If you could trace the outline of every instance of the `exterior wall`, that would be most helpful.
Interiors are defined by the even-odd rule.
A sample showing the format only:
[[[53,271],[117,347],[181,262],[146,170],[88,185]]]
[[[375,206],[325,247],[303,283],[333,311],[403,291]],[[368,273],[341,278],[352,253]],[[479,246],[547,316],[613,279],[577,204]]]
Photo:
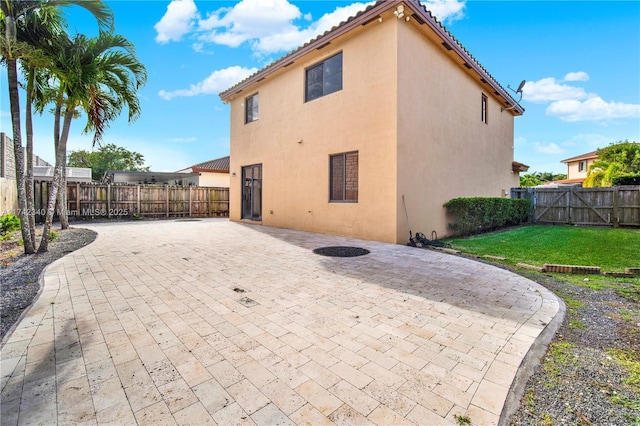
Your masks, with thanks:
[[[589,167],[597,160],[597,156],[596,158],[591,158],[567,163],[567,179],[585,179],[587,176]],[[582,161],[586,161],[586,166],[583,172],[579,171],[579,163]]]
[[[204,172],[200,172],[199,182],[199,186],[214,187],[218,187],[229,188],[230,184],[230,177],[229,173],[218,173]]]
[[[465,72],[463,68],[446,55],[444,50],[422,34],[415,23],[400,22],[398,29],[398,166],[397,196],[398,216],[396,243],[404,243],[408,241],[409,231],[402,200],[403,193],[412,233],[423,232],[429,239],[435,230],[439,239],[448,234],[446,211],[443,204],[453,198],[479,196],[505,197],[511,187],[518,186],[518,174],[512,171],[514,118],[510,111],[502,111],[489,85],[482,85]],[[483,93],[488,99],[488,124],[481,121],[481,100]]]
[[[262,164],[262,224],[391,242],[396,242],[396,113],[396,19],[385,19],[382,23],[374,22],[351,32],[318,51],[314,51],[279,74],[273,74],[256,86],[248,88],[231,100],[231,146],[230,219],[241,221],[242,166]],[[359,172],[358,203],[329,202],[329,155],[358,150]],[[343,52],[343,89],[309,102],[304,102],[305,69],[341,51]],[[244,124],[244,98],[259,92],[259,120]],[[363,29],[367,36],[352,37]]]
[[[0,133],[0,177],[11,179],[16,179],[16,172],[14,151],[13,142],[5,133]]]

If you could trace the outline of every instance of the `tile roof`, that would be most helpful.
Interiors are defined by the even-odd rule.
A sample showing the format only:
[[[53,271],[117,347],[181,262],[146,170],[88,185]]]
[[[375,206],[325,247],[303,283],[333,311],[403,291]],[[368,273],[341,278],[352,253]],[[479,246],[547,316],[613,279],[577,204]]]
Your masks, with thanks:
[[[359,25],[363,26],[376,19],[379,15],[400,4],[406,4],[413,12],[414,20],[421,24],[426,23],[442,39],[445,44],[453,50],[465,61],[464,65],[471,69],[475,69],[483,83],[489,84],[495,90],[494,95],[503,97],[507,106],[513,106],[515,112],[521,114],[525,111],[497,81],[442,24],[419,0],[378,0],[373,4],[329,30],[267,65],[263,68],[250,76],[219,94],[220,98],[225,102],[234,94],[238,93],[251,84],[261,80],[276,70],[289,66],[297,59],[315,49],[320,49],[337,37],[353,29]]]
[[[203,162],[191,166],[192,172],[229,172],[230,168],[230,156],[223,157]]]
[[[577,161],[587,159],[597,158],[597,151],[594,151],[586,153],[566,159],[560,161],[563,163],[565,163]]]

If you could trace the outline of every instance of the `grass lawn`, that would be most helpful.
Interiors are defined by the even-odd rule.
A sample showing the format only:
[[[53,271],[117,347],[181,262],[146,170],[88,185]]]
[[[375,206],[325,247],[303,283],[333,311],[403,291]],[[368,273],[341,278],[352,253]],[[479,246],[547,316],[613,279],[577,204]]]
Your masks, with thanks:
[[[486,255],[507,257],[506,263],[514,265],[519,262],[540,266],[546,263],[602,267],[602,271],[623,272],[626,267],[640,267],[640,229],[635,229],[540,225],[531,225],[465,238],[454,238],[446,240],[452,247],[465,253],[482,256]]]

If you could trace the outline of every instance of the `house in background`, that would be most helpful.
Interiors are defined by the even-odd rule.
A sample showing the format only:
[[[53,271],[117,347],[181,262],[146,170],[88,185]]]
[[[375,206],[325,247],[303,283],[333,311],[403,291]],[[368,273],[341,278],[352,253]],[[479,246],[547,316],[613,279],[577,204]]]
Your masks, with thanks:
[[[150,171],[123,171],[109,170],[105,172],[102,183],[109,184],[144,185],[194,186],[199,186],[199,173],[156,172]]]
[[[588,174],[589,167],[596,161],[598,160],[597,151],[594,151],[572,157],[561,161],[567,165],[567,179],[554,183],[569,183],[580,184],[584,181]]]
[[[184,169],[178,170],[177,173],[200,173],[199,182],[199,186],[218,187],[229,188],[230,179],[229,172],[230,156],[227,156],[199,163]]]
[[[396,243],[407,243],[409,230],[442,237],[448,234],[446,211],[443,204],[453,198],[482,196],[505,197],[511,188],[519,186],[519,172],[526,166],[513,159],[514,118],[525,112],[510,95],[438,21],[417,1],[380,1],[220,94],[221,99],[230,105],[231,124],[230,199],[230,216],[232,220]]]

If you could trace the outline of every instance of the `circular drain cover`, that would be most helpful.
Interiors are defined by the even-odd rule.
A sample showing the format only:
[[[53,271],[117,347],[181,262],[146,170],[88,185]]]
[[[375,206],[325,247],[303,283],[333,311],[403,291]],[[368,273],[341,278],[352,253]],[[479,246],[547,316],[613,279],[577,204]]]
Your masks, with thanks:
[[[315,249],[314,248],[313,253],[325,256],[338,257],[353,257],[365,255],[370,253],[370,251],[366,249],[356,247],[340,246],[332,246],[328,247],[324,247]]]

